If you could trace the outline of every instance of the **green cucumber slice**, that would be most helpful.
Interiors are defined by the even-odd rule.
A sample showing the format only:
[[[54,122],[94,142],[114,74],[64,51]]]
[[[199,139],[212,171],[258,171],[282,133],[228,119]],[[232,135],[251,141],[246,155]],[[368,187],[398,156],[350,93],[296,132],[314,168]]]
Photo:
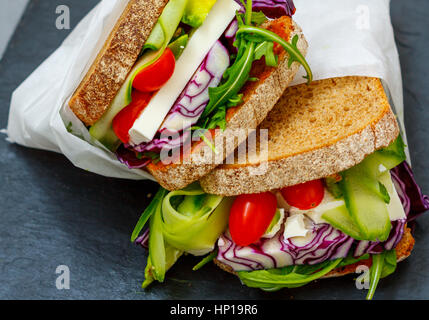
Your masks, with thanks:
[[[188,43],[189,37],[187,34],[181,36],[170,44],[169,45],[168,47],[171,49],[174,55],[176,60],[180,57],[186,47],[187,43]]]
[[[379,240],[383,241],[387,239],[390,232],[391,226],[390,219],[397,219],[403,217],[403,209],[399,199],[395,194],[389,171],[404,161],[406,157],[404,150],[404,144],[400,135],[389,147],[380,150],[367,157],[362,163],[342,173],[343,178],[338,184],[333,180],[326,179],[328,189],[335,192],[338,196],[344,196],[346,205],[335,208],[323,213],[322,218],[338,229],[358,240],[368,240],[372,241]]]
[[[146,50],[154,50],[154,51],[158,50],[163,46],[165,42],[165,38],[166,38],[162,29],[161,24],[157,23],[151,33],[148,39],[143,47],[143,52]]]
[[[165,7],[154,28],[151,34],[143,47],[143,51],[147,49],[158,50],[164,46],[169,43],[175,32],[185,12],[185,10],[188,0],[170,0]]]
[[[343,173],[343,178],[339,183],[342,189],[346,205],[351,217],[365,240],[376,241],[378,240],[383,241],[387,240],[391,229],[391,224],[386,203],[381,196],[373,191],[379,189],[379,182],[376,177],[374,169],[374,162],[366,159],[360,164],[344,172]]]
[[[121,143],[120,141],[114,132],[112,126],[112,122],[115,116],[125,107],[131,102],[132,83],[136,75],[144,68],[156,61],[160,55],[160,51],[150,51],[141,57],[132,70],[110,106],[103,115],[89,130],[91,136],[95,139],[99,141],[110,150],[114,152]]]
[[[335,228],[339,230],[357,240],[363,240],[364,238],[361,233],[359,227],[355,223],[351,217],[349,212],[345,204],[344,205],[331,209],[322,214],[322,218],[325,220]]]
[[[369,157],[374,157],[380,163],[388,170],[390,170],[397,166],[406,160],[405,145],[401,136],[399,135],[397,139],[390,145],[386,148],[379,150]]]

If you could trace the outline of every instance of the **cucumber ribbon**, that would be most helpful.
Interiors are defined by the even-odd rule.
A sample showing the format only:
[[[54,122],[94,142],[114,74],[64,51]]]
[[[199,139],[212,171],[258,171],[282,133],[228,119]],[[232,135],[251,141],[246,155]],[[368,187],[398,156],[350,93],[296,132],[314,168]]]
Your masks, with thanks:
[[[213,251],[217,240],[227,227],[229,211],[232,204],[232,198],[225,198],[221,196],[210,195],[205,193],[198,184],[194,184],[182,190],[169,192],[161,187],[151,203],[143,213],[138,222],[131,236],[131,241],[135,242],[148,220],[150,224],[149,243],[149,256],[146,268],[146,280],[143,284],[144,288],[155,279],[160,282],[164,281],[166,271],[171,267],[184,252],[196,255],[203,255]]]
[[[89,130],[90,134],[94,139],[99,141],[111,151],[115,151],[121,143],[114,131],[112,127],[113,120],[120,111],[131,103],[132,99],[132,85],[135,78],[141,71],[159,59],[173,37],[181,20],[188,0],[170,0],[164,9],[143,49],[143,55],[137,62],[129,74],[121,88],[109,107],[103,115]],[[148,51],[145,49],[152,49]]]

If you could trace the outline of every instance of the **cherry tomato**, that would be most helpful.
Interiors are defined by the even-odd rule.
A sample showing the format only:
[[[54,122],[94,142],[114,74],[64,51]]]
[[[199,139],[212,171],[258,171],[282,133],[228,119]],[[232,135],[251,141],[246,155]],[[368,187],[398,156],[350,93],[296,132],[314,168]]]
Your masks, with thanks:
[[[322,180],[314,180],[301,184],[281,189],[281,193],[288,204],[302,210],[308,210],[318,206],[322,201],[324,197],[324,186]]]
[[[140,71],[135,78],[133,82],[133,87],[138,90],[142,92],[153,92],[158,90],[170,79],[173,74],[175,67],[175,58],[173,52],[168,47],[163,53],[159,59],[152,64]]]
[[[230,211],[229,224],[229,228],[232,239],[238,245],[243,246],[247,246],[256,242],[263,236],[275,215],[277,208],[277,200],[274,194],[267,192],[263,193],[238,196],[234,201]]]
[[[153,93],[144,93],[134,90],[133,89],[132,96],[132,102],[118,113],[113,120],[112,126],[115,133],[120,140],[124,143],[129,143],[129,131],[138,117],[144,109],[148,104],[152,97]]]

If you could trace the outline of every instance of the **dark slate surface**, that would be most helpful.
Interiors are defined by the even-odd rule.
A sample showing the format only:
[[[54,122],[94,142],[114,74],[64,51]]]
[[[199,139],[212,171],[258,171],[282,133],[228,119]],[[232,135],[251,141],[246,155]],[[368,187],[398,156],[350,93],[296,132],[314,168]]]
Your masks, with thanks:
[[[210,265],[198,272],[189,271],[198,259],[187,256],[169,272],[165,285],[155,285],[145,292],[140,287],[144,274],[145,252],[129,243],[129,235],[140,213],[148,202],[146,193],[156,191],[156,184],[149,182],[138,182],[108,179],[75,168],[61,155],[28,149],[8,143],[1,138],[0,143],[0,216],[0,298],[7,299],[192,299],[196,298],[241,299],[362,299],[365,293],[355,289],[353,277],[320,281],[303,288],[269,294],[241,286],[238,280]],[[429,194],[429,173],[427,169],[429,154],[427,143],[429,136],[429,114],[426,109],[429,104],[429,19],[429,2],[424,0],[392,0],[392,16],[400,52],[405,86],[406,122],[415,173],[424,191]],[[55,29],[55,9],[58,4],[70,5],[73,26],[96,4],[97,0],[32,0],[0,65],[0,128],[6,127],[11,93],[61,42],[69,32]],[[420,218],[415,234],[417,245],[410,259],[400,264],[395,275],[381,281],[376,295],[377,299],[429,299],[429,233],[425,232],[429,226],[429,216]],[[70,290],[57,290],[55,268],[63,264],[69,266],[71,273]]]

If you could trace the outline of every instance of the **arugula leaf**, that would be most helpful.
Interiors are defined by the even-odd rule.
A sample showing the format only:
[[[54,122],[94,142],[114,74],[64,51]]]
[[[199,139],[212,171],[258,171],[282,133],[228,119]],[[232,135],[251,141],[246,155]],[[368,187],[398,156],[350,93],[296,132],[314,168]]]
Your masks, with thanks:
[[[147,151],[145,152],[137,154],[142,158],[145,157],[151,159],[154,164],[156,164],[161,160],[160,157],[161,156],[160,153],[158,153],[150,151],[151,152]]]
[[[224,130],[226,126],[226,120],[224,121],[225,123],[223,127],[222,118],[218,119],[219,118],[213,118],[209,121],[219,122],[212,124],[207,124],[208,120],[208,118],[206,124],[202,127],[197,126],[191,127],[191,130],[195,130],[195,132],[200,138],[202,140],[206,143],[215,154],[219,154],[219,152],[215,147],[211,141],[206,137],[206,133],[209,129],[213,129],[217,127],[218,126],[220,126],[222,130]],[[205,130],[204,127],[208,127]]]
[[[245,21],[246,25],[250,25],[252,21],[252,9],[253,5],[252,0],[247,0],[245,4]]]
[[[260,288],[267,291],[274,291],[283,288],[294,288],[306,285],[310,282],[322,277],[337,267],[341,263],[342,259],[338,259],[330,261],[326,261],[320,264],[312,266],[290,266],[285,268],[253,271],[252,272],[242,271],[238,272],[238,275],[243,284],[255,288]]]
[[[278,56],[275,55],[273,51],[274,45],[274,43],[270,41],[265,41],[257,45],[255,52],[255,60],[258,60],[265,56],[265,61],[267,66],[276,67],[278,66]]]
[[[237,106],[238,105],[243,102],[243,94],[239,94],[235,96],[230,98],[228,101],[227,106],[228,108]],[[247,80],[250,81],[250,78]]]
[[[371,278],[370,283],[370,287],[366,299],[368,300],[372,300],[376,290],[379,280],[388,276],[396,270],[397,262],[396,250],[394,249],[388,251],[384,251],[382,254],[372,255],[372,265],[370,271],[370,276]]]
[[[201,260],[198,264],[194,266],[192,270],[195,271],[199,270],[200,269],[208,263],[212,261],[217,255],[218,254],[218,250],[216,250],[214,251]]]
[[[161,187],[160,188],[153,199],[149,205],[144,211],[138,221],[132,233],[131,238],[131,242],[135,242],[144,227],[151,216],[155,213],[157,209],[160,205],[167,192],[168,191]]]
[[[384,251],[383,253],[375,255],[372,255],[372,265],[370,269],[370,286],[369,290],[367,294],[366,300],[372,300],[373,297],[382,273],[384,261],[385,253]]]
[[[208,130],[217,128],[218,126],[221,130],[225,130],[227,125],[226,118],[226,107],[227,106],[223,105],[217,108],[217,109],[210,119],[206,119],[208,120],[205,126]]]
[[[351,254],[350,254],[345,258],[344,258],[342,262],[337,266],[340,267],[344,267],[350,265],[351,265],[360,261],[369,259],[370,257],[369,253],[356,258]]]
[[[248,25],[240,26],[237,32],[237,36],[244,34],[248,34],[253,36],[253,40],[255,36],[259,36],[263,38],[268,41],[272,41],[277,43],[281,45],[288,53],[290,57],[288,64],[290,68],[294,61],[299,63],[303,66],[307,73],[307,75],[303,77],[308,80],[308,83],[311,83],[313,79],[313,75],[311,69],[308,64],[305,58],[299,50],[297,46],[299,39],[298,35],[294,36],[291,43],[286,41],[275,33],[271,31],[257,27]],[[252,39],[251,37],[246,39]]]
[[[328,266],[332,265],[333,261],[337,261],[335,260],[327,260],[325,261],[317,264],[311,265],[295,265],[292,270],[292,272],[300,274],[309,275],[311,275],[320,270],[323,269]]]
[[[224,80],[219,87],[209,89],[209,102],[201,116],[197,126],[201,128],[212,129],[219,127],[224,130],[226,127],[226,109],[238,105],[243,101],[239,92],[247,81],[255,81],[255,78],[250,78],[250,72],[252,67],[253,61],[261,59],[264,55],[267,66],[276,67],[278,64],[278,58],[273,52],[274,42],[279,43],[288,52],[290,57],[288,62],[289,68],[294,61],[301,63],[307,72],[306,78],[310,83],[313,78],[311,70],[302,54],[297,47],[299,37],[297,36],[292,39],[292,43],[289,43],[273,32],[258,27],[258,25],[268,20],[262,12],[252,12],[252,0],[245,1],[240,0],[245,9],[245,13],[237,12],[238,31],[233,45],[239,49],[232,65],[228,68],[224,74]]]
[[[252,12],[252,15],[251,22],[256,25],[259,26],[267,21],[268,21],[268,19],[262,11],[258,11],[260,12]]]
[[[387,251],[384,258],[384,262],[382,271],[381,276],[381,278],[384,278],[388,276],[393,273],[396,269],[397,263],[397,258],[396,251],[394,248],[393,250]]]
[[[298,265],[281,268],[265,270],[250,271],[244,271],[238,272],[238,276],[244,284],[250,287],[259,288],[266,291],[276,291],[285,288],[294,288],[306,285],[307,284],[312,281],[317,280],[336,268],[347,266],[369,258],[370,254],[366,254],[360,257],[355,258],[351,255],[341,259],[324,261],[324,262],[314,265]],[[382,274],[386,276],[392,272],[396,259],[395,249],[392,253],[388,252],[389,258],[388,266],[385,270],[382,266]]]
[[[209,94],[210,100],[203,113],[200,119],[203,120],[209,116],[211,116],[214,110],[223,106],[228,102],[231,97],[236,96],[247,81],[251,70],[254,57],[255,47],[255,43],[251,42],[246,43],[244,51],[242,55],[238,55],[236,60],[232,66],[226,70],[224,77],[227,79],[223,84],[218,87],[213,87],[209,89]]]

